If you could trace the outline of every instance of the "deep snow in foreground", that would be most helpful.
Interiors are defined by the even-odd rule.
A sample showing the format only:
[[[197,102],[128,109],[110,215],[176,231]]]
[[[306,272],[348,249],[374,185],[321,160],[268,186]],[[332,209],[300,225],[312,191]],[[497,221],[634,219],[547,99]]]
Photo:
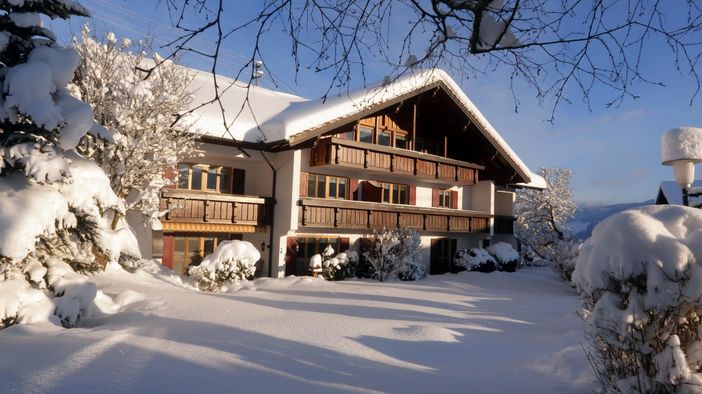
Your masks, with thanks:
[[[582,323],[576,313],[580,305],[576,292],[558,279],[548,268],[521,270],[515,273],[466,273],[435,276],[416,282],[388,282],[358,281],[330,282],[312,278],[258,279],[227,295],[201,292],[180,284],[179,278],[157,273],[106,272],[95,277],[100,289],[116,298],[124,310],[116,314],[85,320],[76,329],[63,329],[49,324],[14,326],[0,332],[0,392],[317,392],[344,391],[526,393],[586,392],[594,386],[592,373],[582,350]]]

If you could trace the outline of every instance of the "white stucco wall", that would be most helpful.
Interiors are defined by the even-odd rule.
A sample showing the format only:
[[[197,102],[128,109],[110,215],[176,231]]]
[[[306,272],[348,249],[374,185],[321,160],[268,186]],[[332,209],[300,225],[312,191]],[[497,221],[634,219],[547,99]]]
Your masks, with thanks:
[[[513,208],[516,195],[514,192],[502,190],[497,190],[495,193],[495,215],[509,216],[513,216]]]

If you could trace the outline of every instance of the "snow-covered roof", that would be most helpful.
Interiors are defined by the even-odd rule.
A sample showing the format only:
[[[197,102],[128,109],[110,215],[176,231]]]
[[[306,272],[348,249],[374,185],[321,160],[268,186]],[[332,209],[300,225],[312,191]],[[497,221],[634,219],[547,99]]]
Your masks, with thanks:
[[[258,126],[268,123],[293,103],[307,100],[297,96],[272,90],[238,81],[217,75],[217,83],[220,88],[221,102],[225,110],[226,118],[229,128],[229,133],[225,127],[221,109],[216,101],[203,106],[194,111],[189,117],[199,133],[212,136],[235,140],[252,142],[286,140],[287,136],[279,133],[280,130],[266,129],[265,136]],[[193,95],[193,107],[212,101],[215,96],[213,73],[192,69],[195,73],[191,88]]]
[[[204,134],[250,142],[264,141],[269,142],[285,140],[293,146],[322,134],[350,121],[370,114],[380,109],[437,87],[443,88],[490,142],[514,168],[522,178],[530,182],[534,179],[532,173],[450,76],[442,70],[430,69],[402,77],[388,83],[380,83],[370,87],[357,89],[342,96],[312,100],[255,86],[251,86],[223,77],[218,77],[218,85],[229,88],[221,97],[230,126],[230,133],[226,133],[218,103],[212,103],[194,112],[196,125]],[[196,71],[193,87],[195,92],[194,105],[211,100],[214,96],[211,72]],[[244,105],[248,89],[249,105]]]
[[[675,181],[662,181],[660,184],[659,193],[662,193],[666,200],[668,204],[677,205],[682,205],[682,191]],[[695,192],[694,188],[698,188],[702,187],[702,180],[695,180],[692,185],[693,186],[687,190],[690,192]],[[690,197],[690,205],[691,205],[701,199],[697,197]]]
[[[525,188],[539,189],[543,190],[548,188],[546,180],[541,176],[532,172],[530,174],[531,181],[524,183],[517,183],[513,186]]]

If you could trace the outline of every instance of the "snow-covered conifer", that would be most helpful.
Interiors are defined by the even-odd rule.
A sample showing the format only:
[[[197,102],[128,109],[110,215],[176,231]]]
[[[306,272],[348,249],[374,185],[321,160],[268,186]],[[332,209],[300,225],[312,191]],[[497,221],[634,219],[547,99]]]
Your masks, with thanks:
[[[3,68],[0,78],[0,218],[0,327],[16,323],[50,320],[73,326],[89,308],[95,295],[95,286],[87,281],[86,277],[75,272],[100,269],[108,260],[117,260],[123,252],[138,256],[134,235],[119,222],[111,230],[109,225],[124,209],[119,199],[110,188],[109,181],[98,165],[76,153],[74,149],[87,131],[97,129],[90,106],[71,95],[67,87],[80,60],[76,50],[57,46],[53,32],[41,26],[41,16],[66,19],[75,15],[87,16],[87,10],[74,1],[65,0],[0,1],[0,58]]]
[[[91,106],[98,122],[110,130],[120,133],[112,143],[93,133],[86,135],[80,146],[81,152],[97,161],[108,175],[113,189],[123,201],[127,210],[141,213],[153,223],[158,220],[160,191],[164,186],[174,183],[175,177],[166,177],[165,170],[176,166],[179,157],[192,155],[194,148],[194,135],[188,132],[190,123],[178,121],[177,114],[186,112],[191,101],[191,84],[194,74],[170,61],[165,61],[156,54],[148,56],[148,40],[133,41],[128,39],[118,40],[112,32],[101,38],[92,33],[86,24],[82,31],[80,43],[74,39],[73,46],[82,57],[73,84],[73,93]],[[144,70],[150,69],[158,64],[150,73]]]

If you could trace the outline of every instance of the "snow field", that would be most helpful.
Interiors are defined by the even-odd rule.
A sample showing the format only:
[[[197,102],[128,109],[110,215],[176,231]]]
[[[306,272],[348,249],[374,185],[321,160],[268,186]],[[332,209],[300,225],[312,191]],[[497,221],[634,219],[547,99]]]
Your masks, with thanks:
[[[417,282],[386,282],[359,280],[332,282],[311,278],[260,279],[243,284],[229,293],[201,293],[160,267],[151,266],[132,275],[116,268],[96,276],[97,289],[114,299],[120,314],[105,314],[82,321],[78,328],[66,330],[47,324],[13,326],[0,333],[0,346],[6,356],[0,359],[0,392],[197,392],[201,391],[282,392],[463,392],[500,393],[509,392],[568,393],[587,392],[593,385],[592,373],[581,348],[582,324],[575,312],[580,304],[577,294],[548,269],[526,269],[513,273],[467,273],[432,276]]]

